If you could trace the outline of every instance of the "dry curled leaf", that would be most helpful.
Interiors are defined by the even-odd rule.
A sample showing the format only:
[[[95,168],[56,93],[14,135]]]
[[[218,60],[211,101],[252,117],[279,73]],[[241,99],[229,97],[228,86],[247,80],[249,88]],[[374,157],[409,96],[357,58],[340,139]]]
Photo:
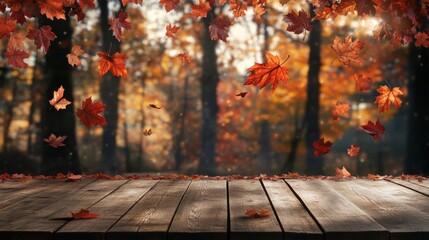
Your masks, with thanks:
[[[336,176],[337,177],[351,177],[351,175],[349,171],[343,166],[343,168],[341,169],[337,168],[337,167],[335,168]]]
[[[263,218],[268,217],[270,216],[269,209],[267,208],[263,208],[265,209],[258,210],[254,208],[247,208],[246,211],[245,215],[250,218]]]
[[[67,54],[66,56],[68,59],[68,63],[72,66],[81,66],[81,61],[79,57],[80,56],[84,53],[84,52],[79,45],[74,45],[72,48],[71,53]]]

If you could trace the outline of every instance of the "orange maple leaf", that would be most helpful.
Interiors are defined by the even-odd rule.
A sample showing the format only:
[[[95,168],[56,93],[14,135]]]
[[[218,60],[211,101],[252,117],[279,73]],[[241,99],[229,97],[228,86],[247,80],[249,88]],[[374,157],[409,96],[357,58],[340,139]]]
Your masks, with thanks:
[[[359,91],[364,92],[369,91],[371,86],[373,82],[373,79],[364,75],[365,74],[355,74],[354,77],[355,84],[355,88]]]
[[[63,97],[64,93],[64,89],[62,85],[61,85],[59,89],[53,93],[53,99],[49,100],[50,105],[54,106],[54,108],[58,111],[61,109],[66,109],[67,105],[71,104],[71,102],[64,98]]]
[[[79,212],[75,213],[71,212],[73,219],[89,219],[96,218],[100,215],[94,213],[90,213],[90,211],[86,209],[81,209]]]
[[[18,33],[14,33],[10,35],[8,43],[7,48],[8,51],[13,50],[25,50],[24,41],[24,37],[22,34]]]
[[[246,210],[245,215],[250,218],[261,218],[268,217],[270,216],[269,209],[267,208],[263,208],[265,209],[258,210],[254,208],[249,208],[247,209]]]
[[[276,89],[280,80],[286,84],[289,78],[288,72],[286,68],[281,66],[289,59],[289,57],[281,64],[279,57],[267,52],[265,55],[268,62],[262,64],[256,63],[251,67],[247,69],[250,73],[244,85],[253,85],[257,86],[261,89],[266,86],[270,83],[272,84],[272,92]]]
[[[15,30],[16,22],[15,20],[10,19],[6,16],[2,16],[1,18],[0,16],[0,38],[3,38],[4,36],[8,36],[9,34]]]
[[[51,0],[47,1],[37,1],[40,7],[40,13],[45,14],[48,19],[54,20],[54,18],[60,19],[64,19],[65,21],[65,12],[63,8],[63,0]]]
[[[106,107],[107,106],[101,103],[102,102],[93,103],[92,101],[92,97],[88,97],[85,101],[82,102],[82,109],[78,108],[76,112],[77,116],[80,120],[87,128],[91,128],[91,126],[95,126],[98,125],[103,126],[107,124],[105,119],[103,116],[99,115]]]
[[[348,149],[347,150],[348,155],[353,156],[351,157],[356,156],[358,155],[360,151],[360,147],[356,146],[357,145],[352,144],[350,148]]]
[[[190,7],[192,8],[191,16],[195,18],[200,17],[205,17],[207,16],[207,12],[211,10],[211,7],[209,2],[205,2],[204,0],[199,0],[199,5],[194,4]]]
[[[159,0],[159,3],[162,5],[164,5],[166,12],[170,12],[171,10],[175,10],[176,6],[180,1],[181,0]]]
[[[335,120],[339,120],[340,115],[341,116],[346,116],[350,109],[350,105],[346,103],[340,102],[337,103],[332,108],[332,118]]]
[[[335,168],[336,176],[337,177],[351,177],[351,175],[349,171],[343,166],[343,168],[341,169],[337,168],[337,167]]]
[[[397,108],[400,108],[402,103],[401,99],[397,96],[404,95],[402,91],[401,91],[399,87],[395,87],[391,90],[388,86],[382,85],[384,86],[380,86],[377,90],[380,94],[380,95],[376,97],[375,103],[377,103],[379,112],[385,112],[390,110],[390,106],[392,102]]]
[[[365,43],[359,40],[352,41],[352,36],[350,35],[345,38],[345,39],[343,43],[342,39],[337,36],[335,38],[333,43],[331,47],[336,54],[339,61],[348,66],[353,65],[359,65],[363,63],[363,59],[359,54],[360,51],[364,48],[365,44]]]
[[[229,10],[232,10],[235,18],[237,19],[238,18],[246,15],[247,5],[246,1],[234,0],[230,0],[229,5],[230,3],[230,7]]]
[[[76,45],[72,47],[71,53],[66,55],[68,59],[68,63],[72,66],[79,66],[81,65],[81,61],[79,57],[79,56],[83,54],[84,52],[79,45]]]
[[[176,33],[180,28],[179,26],[168,24],[166,27],[166,33],[165,35],[170,38],[174,38]]]
[[[186,52],[178,54],[178,57],[181,62],[182,66],[183,65],[186,63],[190,63],[192,61],[190,57],[189,56],[189,52],[186,51]]]
[[[113,55],[111,57],[108,53],[104,52],[99,52],[96,54],[100,57],[99,64],[99,72],[100,76],[102,76],[108,72],[110,69],[110,71],[113,75],[118,76],[127,77],[127,70],[126,70],[124,61],[127,59],[126,55],[117,52]]]
[[[58,136],[58,137],[53,134],[51,134],[48,138],[42,139],[46,142],[51,146],[55,148],[61,147],[63,146],[67,146],[62,142],[68,137],[66,136]]]

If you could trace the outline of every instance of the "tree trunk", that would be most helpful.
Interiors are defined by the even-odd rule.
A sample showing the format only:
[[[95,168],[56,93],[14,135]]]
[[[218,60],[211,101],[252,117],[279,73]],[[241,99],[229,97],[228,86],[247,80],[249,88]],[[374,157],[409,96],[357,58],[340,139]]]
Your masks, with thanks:
[[[4,153],[8,151],[9,150],[10,140],[9,136],[10,128],[14,115],[14,108],[16,104],[17,101],[16,96],[17,98],[18,86],[18,80],[16,79],[11,79],[12,81],[12,100],[7,104],[7,108],[4,122],[3,131],[3,146],[2,150]]]
[[[217,102],[217,87],[219,80],[219,75],[217,67],[216,42],[210,39],[209,26],[211,18],[203,18],[204,27],[201,42],[203,52],[202,59],[202,75],[200,80],[202,99],[202,115],[201,138],[201,147],[199,168],[199,172],[205,174],[213,173],[215,169],[215,157],[217,126],[218,103]],[[215,9],[213,7],[209,15],[216,19]]]
[[[313,28],[310,32],[308,44],[310,48],[308,77],[307,86],[306,118],[307,130],[305,136],[306,152],[307,174],[312,175],[319,174],[323,174],[323,157],[315,157],[313,153],[313,141],[320,139],[319,116],[319,107],[320,103],[319,101],[320,89],[319,74],[321,66],[321,59],[320,55],[321,51],[321,35],[322,29],[320,21],[313,21]],[[315,17],[312,4],[310,10],[311,18]]]
[[[429,126],[428,122],[429,118],[429,82],[427,78],[429,75],[429,49],[421,47],[417,48],[412,44],[410,44],[409,51],[409,62],[408,69],[409,73],[408,90],[408,101],[409,105],[408,114],[408,125],[407,148],[405,166],[405,173],[412,174],[421,174],[429,176]]]
[[[281,170],[280,175],[281,173],[285,173],[292,172],[293,170],[295,165],[297,152],[302,135],[303,130],[306,124],[302,121],[305,120],[305,115],[301,120],[301,125],[300,122],[299,114],[301,106],[299,102],[298,102],[296,106],[296,110],[294,118],[294,131],[292,136],[291,147],[286,159],[286,160]]]
[[[45,57],[45,64],[43,68],[45,93],[43,96],[43,100],[41,124],[42,128],[42,135],[45,139],[52,133],[57,136],[62,135],[67,135],[67,139],[64,142],[66,146],[57,148],[53,148],[45,144],[42,150],[43,162],[43,173],[51,175],[59,172],[64,173],[70,172],[79,173],[80,169],[75,130],[75,112],[73,104],[68,105],[66,109],[58,111],[47,103],[52,97],[54,92],[62,85],[65,89],[64,96],[66,99],[73,103],[74,101],[72,77],[72,66],[69,65],[66,54],[70,53],[71,49],[72,30],[70,24],[70,20],[67,15],[66,20],[57,21],[53,21],[42,18],[40,21],[41,25],[50,25],[57,38],[52,42],[48,52]]]
[[[103,113],[107,123],[107,125],[103,126],[102,143],[102,159],[104,166],[103,166],[106,171],[112,174],[117,172],[117,145],[116,136],[118,124],[118,105],[119,83],[120,78],[113,75],[109,72],[104,75],[101,80],[100,89],[101,101],[107,106]],[[109,53],[111,55],[117,52],[120,52],[120,44],[109,29],[109,17],[108,0],[99,0],[100,14],[100,21],[102,32],[102,51]]]
[[[42,104],[40,99],[42,95],[41,83],[40,79],[38,75],[40,72],[38,66],[40,66],[41,62],[37,53],[36,52],[35,61],[36,61],[35,66],[33,70],[32,82],[30,87],[31,101],[28,118],[28,125],[27,148],[27,153],[30,155],[36,155],[40,154],[40,141],[33,143],[34,134],[36,134],[36,138],[39,134],[40,136],[40,131],[38,127],[35,122],[35,115],[37,110],[40,109]]]
[[[175,119],[180,119],[179,131],[176,137],[175,138],[175,144],[174,142],[175,150],[174,156],[175,158],[175,165],[174,170],[179,171],[182,165],[183,161],[182,147],[182,143],[184,139],[185,133],[185,122],[186,116],[188,109],[188,97],[189,79],[189,75],[185,76],[185,81],[183,89],[184,89],[183,94],[183,99],[182,108],[180,112],[178,117]]]
[[[128,136],[128,127],[126,119],[124,119],[123,126],[123,132],[124,144],[125,160],[126,170],[128,173],[133,171],[132,165],[131,162],[131,156],[129,143]]]

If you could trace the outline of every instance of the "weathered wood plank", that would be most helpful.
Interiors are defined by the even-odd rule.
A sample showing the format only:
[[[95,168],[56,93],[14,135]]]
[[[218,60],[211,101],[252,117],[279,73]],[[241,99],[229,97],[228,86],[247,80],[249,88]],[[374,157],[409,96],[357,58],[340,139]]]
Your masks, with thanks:
[[[429,197],[429,187],[425,187],[425,185],[423,184],[418,184],[418,181],[411,181],[413,182],[396,179],[391,179],[387,181],[389,181],[413,190]]]
[[[315,221],[296,197],[284,181],[274,181],[264,180],[263,184],[281,224],[284,232],[284,239],[293,240],[323,240],[323,233]]]
[[[71,211],[79,211],[80,208],[88,208],[96,202],[126,182],[125,180],[113,181],[95,180],[88,180],[91,183],[76,191],[72,191],[62,194],[62,198],[54,202],[48,203],[41,205],[39,210],[30,215],[24,216],[26,217],[7,222],[7,224],[0,225],[0,237],[5,236],[5,239],[15,240],[42,240],[53,239],[55,230],[57,230],[66,223],[71,220]],[[67,184],[77,185],[79,182]]]
[[[98,218],[86,220],[86,221],[73,220],[64,225],[64,226],[55,233],[55,239],[62,240],[91,239],[95,240],[100,239],[105,239],[105,234],[110,228],[115,223],[145,194],[159,181],[157,180],[134,180],[126,183],[89,208],[90,212],[93,212],[99,214]]]
[[[170,227],[168,234],[168,240],[197,240],[201,239],[210,240],[218,240],[227,239],[227,220],[228,216],[227,197],[227,185],[226,181],[212,181],[203,180],[199,181],[192,181],[178,208]]]
[[[267,239],[274,240],[278,240],[283,239],[283,232],[276,218],[267,196],[260,181],[256,180],[235,180],[228,182],[228,188],[230,219],[230,240],[246,240],[250,239],[257,240]],[[247,208],[254,208],[259,210],[265,208],[269,209],[271,216],[264,218],[248,218],[245,214]]]
[[[173,218],[175,212],[180,202],[190,183],[188,180],[178,181],[174,181],[162,180],[156,185],[146,194],[107,232],[106,237],[107,240],[139,239],[150,240],[165,240],[167,237],[167,231]]]
[[[0,210],[10,205],[15,204],[31,195],[42,191],[48,187],[52,186],[52,182],[43,180],[31,180],[28,182],[10,181],[0,184]]]
[[[369,215],[389,231],[391,240],[423,240],[423,234],[429,234],[429,198],[409,189],[403,187],[387,181],[376,181],[357,179],[359,180],[338,182],[332,181],[326,181],[323,183],[333,188]]]
[[[362,210],[336,191],[324,183],[323,180],[286,180],[293,190],[298,196],[310,211],[324,231],[326,240],[344,240],[342,239],[353,240],[369,239],[376,240],[389,240],[389,235],[386,229],[369,216]]]

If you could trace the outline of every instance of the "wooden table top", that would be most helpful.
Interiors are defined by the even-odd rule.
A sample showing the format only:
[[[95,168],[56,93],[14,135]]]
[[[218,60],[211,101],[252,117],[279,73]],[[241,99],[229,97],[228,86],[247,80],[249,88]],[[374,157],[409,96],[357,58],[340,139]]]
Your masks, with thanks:
[[[62,180],[34,180],[24,183],[17,181],[8,181],[0,184],[0,240],[87,240],[91,239],[120,240],[155,239],[172,240],[249,239],[277,240],[286,239],[331,240],[335,239],[348,240],[429,240],[429,180],[419,181],[349,179],[340,181],[315,179],[311,180],[291,179],[277,181],[263,180],[105,180],[86,179],[75,182],[66,182]],[[71,212],[77,212],[82,208],[98,214],[98,219],[71,219]],[[245,213],[248,208],[269,209],[270,216],[263,218],[249,218]]]

